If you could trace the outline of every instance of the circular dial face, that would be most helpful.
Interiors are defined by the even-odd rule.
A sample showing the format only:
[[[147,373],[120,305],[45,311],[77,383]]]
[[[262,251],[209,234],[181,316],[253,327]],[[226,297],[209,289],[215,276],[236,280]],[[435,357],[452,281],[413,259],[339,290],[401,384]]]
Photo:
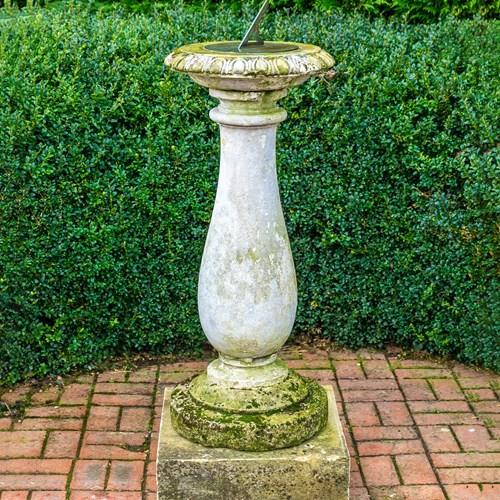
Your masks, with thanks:
[[[230,41],[228,42],[219,42],[206,44],[204,48],[209,51],[245,54],[265,54],[272,53],[291,52],[297,50],[298,46],[289,43],[269,42],[257,43],[259,42],[250,42],[239,50],[239,42],[234,42]]]

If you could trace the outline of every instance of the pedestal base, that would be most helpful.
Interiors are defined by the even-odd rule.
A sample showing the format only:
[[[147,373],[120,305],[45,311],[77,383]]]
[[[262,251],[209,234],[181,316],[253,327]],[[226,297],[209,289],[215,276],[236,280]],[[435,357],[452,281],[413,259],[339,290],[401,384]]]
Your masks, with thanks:
[[[312,437],[325,427],[328,416],[328,404],[325,391],[316,381],[289,371],[284,381],[268,386],[244,389],[225,388],[209,382],[204,372],[189,383],[179,384],[171,394],[170,411],[173,427],[182,436],[205,447],[230,448],[243,451],[268,451],[297,445]]]
[[[348,500],[349,457],[337,411],[332,387],[324,386],[328,399],[328,421],[326,427],[317,435],[303,444],[289,448],[263,452],[250,452],[221,448],[208,448],[191,442],[178,435],[171,424],[170,405],[171,389],[165,389],[157,462],[158,500],[301,500],[309,498],[317,500]]]

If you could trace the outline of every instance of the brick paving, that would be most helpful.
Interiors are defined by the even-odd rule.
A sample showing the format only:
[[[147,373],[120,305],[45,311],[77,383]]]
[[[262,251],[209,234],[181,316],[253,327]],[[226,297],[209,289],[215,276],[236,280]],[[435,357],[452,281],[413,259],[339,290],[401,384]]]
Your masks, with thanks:
[[[300,372],[334,388],[351,456],[351,498],[355,500],[372,499],[467,500],[500,498],[500,376],[458,364],[451,365],[418,359],[404,359],[370,351],[307,350],[289,347],[283,354],[289,365]],[[27,385],[3,393],[0,398],[0,410],[25,408],[22,417],[0,416],[0,500],[28,499],[33,500],[83,499],[132,500],[151,500],[156,498],[155,462],[163,389],[190,377],[204,368],[207,362],[193,361],[184,363],[157,364],[130,371],[118,370],[80,376],[40,390]]]

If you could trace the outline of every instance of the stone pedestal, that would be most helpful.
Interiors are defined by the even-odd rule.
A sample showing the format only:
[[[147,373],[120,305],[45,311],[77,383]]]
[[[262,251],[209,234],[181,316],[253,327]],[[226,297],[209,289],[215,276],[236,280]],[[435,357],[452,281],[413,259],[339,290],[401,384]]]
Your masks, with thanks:
[[[231,500],[302,499],[347,499],[348,459],[331,390],[325,391],[316,381],[302,377],[290,370],[277,354],[291,333],[296,314],[297,290],[294,265],[279,195],[275,156],[277,127],[286,117],[286,111],[277,104],[289,89],[332,67],[332,57],[318,46],[298,43],[274,42],[257,43],[240,51],[237,42],[194,43],[178,48],[166,58],[166,66],[187,74],[220,102],[210,113],[210,118],[219,124],[221,143],[220,172],[216,198],[200,269],[198,289],[198,305],[201,324],[208,339],[220,355],[204,373],[166,393],[158,456],[159,499],[187,500],[224,499]]]
[[[328,402],[328,423],[318,435],[300,445],[289,448],[263,452],[250,452],[221,448],[207,448],[181,437],[172,427],[170,415],[170,403],[171,389],[165,390],[157,464],[158,494],[160,500],[348,500],[349,458],[335,404],[334,394],[331,387],[325,386]]]

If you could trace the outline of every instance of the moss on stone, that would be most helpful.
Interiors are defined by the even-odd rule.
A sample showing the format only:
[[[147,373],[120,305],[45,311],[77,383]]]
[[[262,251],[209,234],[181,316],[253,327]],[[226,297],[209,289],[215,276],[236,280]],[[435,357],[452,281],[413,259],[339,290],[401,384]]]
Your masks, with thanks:
[[[236,413],[267,413],[284,409],[307,398],[309,394],[309,388],[304,379],[291,370],[285,379],[269,386],[259,386],[243,388],[238,388],[211,383],[206,372],[199,375],[189,383],[189,394],[196,402],[205,407],[223,412]],[[256,371],[266,369],[257,367],[251,369]]]
[[[241,413],[222,411],[202,405],[191,396],[188,384],[179,385],[172,394],[171,405],[172,425],[179,434],[190,440],[208,447],[218,447],[249,451],[264,451],[288,447],[297,445],[312,437],[325,427],[328,415],[328,403],[324,389],[315,381],[296,375],[307,386],[308,396],[284,409],[262,413]]]

